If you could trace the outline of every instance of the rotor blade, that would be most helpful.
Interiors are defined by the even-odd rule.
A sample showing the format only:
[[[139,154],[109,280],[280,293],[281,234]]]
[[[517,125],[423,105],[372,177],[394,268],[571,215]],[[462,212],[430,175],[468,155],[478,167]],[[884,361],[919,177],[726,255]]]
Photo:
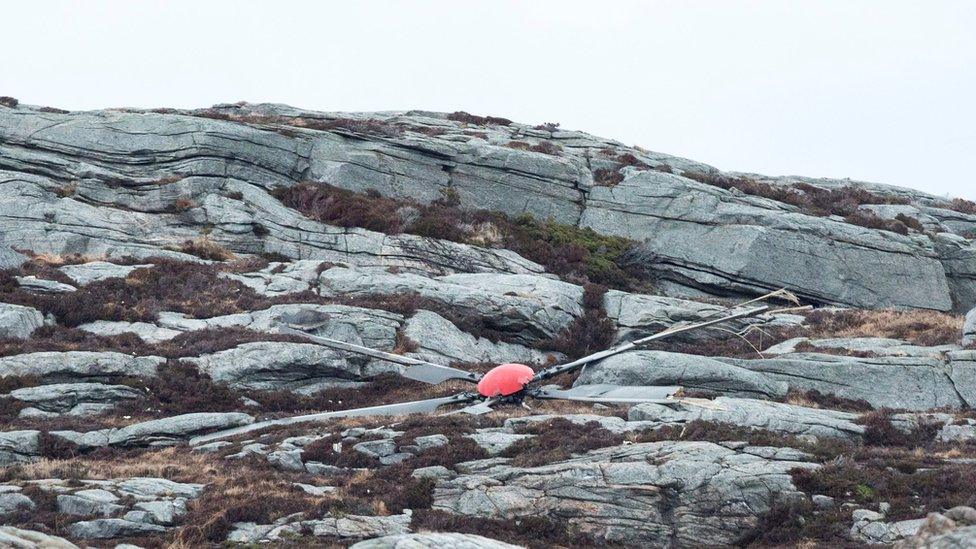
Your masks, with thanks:
[[[495,399],[487,399],[487,400],[456,410],[441,415],[452,415],[462,413],[473,415],[483,415],[495,411],[490,407],[498,401]]]
[[[676,334],[703,328],[733,320],[757,315],[768,310],[770,306],[761,306],[737,313],[733,313],[719,318],[687,325],[673,327],[658,333],[609,349],[592,354],[562,365],[553,366],[537,372],[531,382],[540,381],[581,367],[585,365],[638,347],[651,341],[662,339]]]
[[[436,364],[422,360],[377,350],[337,340],[315,336],[288,326],[279,326],[277,330],[281,333],[301,336],[315,343],[337,349],[356,353],[408,366],[400,375],[408,378],[432,384],[438,384],[447,380],[456,379],[477,383],[481,375],[455,368]]]
[[[553,386],[541,388],[531,395],[537,398],[548,399],[558,399],[591,402],[618,403],[635,403],[669,401],[672,396],[682,389],[678,386],[624,386],[604,384],[595,384],[593,385],[582,385],[567,389],[561,389]]]
[[[310,422],[319,422],[339,418],[367,416],[401,415],[425,412],[431,412],[444,405],[458,403],[465,403],[480,397],[473,393],[460,393],[454,395],[424,400],[391,404],[337,411],[316,413],[256,422],[248,425],[190,438],[189,445],[196,445],[274,426],[289,425]]]

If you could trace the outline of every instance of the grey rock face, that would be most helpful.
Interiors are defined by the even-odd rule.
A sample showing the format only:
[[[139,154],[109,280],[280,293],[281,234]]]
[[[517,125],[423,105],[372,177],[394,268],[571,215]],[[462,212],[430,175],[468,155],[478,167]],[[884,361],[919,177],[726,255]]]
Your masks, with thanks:
[[[115,515],[123,510],[125,506],[115,503],[120,500],[117,496],[106,490],[100,489],[80,490],[72,494],[61,494],[57,496],[57,504],[59,512],[66,514],[87,516],[94,515],[105,517]]]
[[[777,381],[787,382],[790,388],[802,391],[814,390],[848,399],[863,399],[875,407],[905,408],[911,410],[925,410],[942,407],[959,408],[970,398],[963,391],[965,384],[959,381],[976,375],[973,368],[976,364],[960,360],[948,368],[944,359],[913,357],[893,357],[859,358],[820,354],[795,354],[787,356],[762,360],[718,359],[729,364],[748,369]]]
[[[851,538],[857,541],[874,544],[891,544],[895,542],[915,535],[925,519],[916,519],[893,522],[886,522],[883,515],[869,510],[858,510],[853,513],[854,522],[850,532]]]
[[[165,362],[164,358],[151,356],[139,357],[113,352],[68,351],[66,352],[42,352],[0,357],[0,376],[27,376],[36,377],[49,381],[77,381],[88,380],[95,381],[106,378],[119,376],[154,377],[157,366]]]
[[[976,343],[976,309],[972,309],[966,316],[963,330],[962,345],[971,345]]]
[[[40,432],[35,430],[22,430],[16,431],[0,432],[0,466],[5,466],[33,461],[39,453],[39,438]]]
[[[870,230],[825,218],[813,217],[791,211],[791,207],[768,200],[740,195],[671,174],[648,171],[635,173],[613,188],[593,187],[580,223],[604,234],[620,235],[641,242],[648,261],[673,283],[675,291],[682,287],[714,294],[763,293],[784,287],[810,301],[874,308],[897,306],[952,310],[953,304],[946,273],[932,245],[922,238],[912,238],[881,231]],[[923,285],[905,285],[904,280],[920,278],[931,282]]]
[[[125,385],[107,385],[99,383],[70,383],[68,384],[54,384],[23,388],[12,391],[9,396],[47,413],[61,415],[86,415],[108,411],[121,401],[142,398],[144,393]]]
[[[384,516],[361,516],[351,515],[335,518],[324,518],[315,522],[313,528],[313,534],[317,537],[367,538],[408,533],[412,515],[408,513],[398,515]]]
[[[678,385],[690,390],[707,390],[735,396],[752,397],[775,397],[785,395],[788,389],[788,383],[750,370],[705,357],[658,351],[635,351],[612,356],[585,369],[577,379],[576,384],[663,385]]]
[[[479,362],[502,363],[512,362],[530,364],[545,364],[551,355],[522,345],[500,342],[496,343],[483,338],[479,338],[458,329],[454,324],[433,312],[420,310],[405,323],[403,333],[408,339],[417,343],[419,347],[408,355],[441,364],[449,364],[457,362]]]
[[[244,344],[234,348],[201,357],[182,359],[193,364],[217,381],[226,383],[235,388],[263,390],[288,389],[298,389],[310,386],[319,386],[331,382],[344,382],[362,380],[367,360],[363,357],[342,352],[314,344],[278,342],[255,342]]]
[[[813,339],[799,337],[782,342],[763,351],[763,355],[770,356],[797,353],[797,347],[801,344],[807,344],[818,349],[844,351],[854,353],[862,352],[882,356],[890,356],[939,358],[946,353],[960,349],[959,345],[946,345],[931,347],[913,345],[905,341],[896,339],[873,337]]]
[[[363,541],[352,545],[350,549],[515,549],[520,546],[513,545],[473,534],[447,533],[418,533],[389,536]]]
[[[91,282],[112,278],[125,278],[131,272],[136,269],[149,267],[153,266],[149,264],[133,265],[118,265],[113,263],[102,261],[95,261],[82,264],[74,265],[67,265],[60,268],[61,271],[79,285],[85,285]]]
[[[13,250],[8,246],[0,245],[0,269],[16,269],[22,265],[27,261],[27,257]]]
[[[650,262],[668,278],[667,291],[703,291],[722,295],[786,287],[814,301],[871,307],[914,306],[944,310],[970,308],[976,296],[972,280],[976,259],[963,243],[933,245],[929,237],[900,235],[802,214],[786,204],[711,187],[675,174],[716,171],[710,166],[667,155],[643,151],[579,132],[548,132],[517,124],[472,129],[437,114],[412,112],[358,114],[314,113],[279,105],[220,106],[223,113],[243,117],[257,113],[332,119],[340,116],[369,117],[408,127],[435,127],[444,134],[434,136],[408,130],[402,136],[379,138],[342,129],[331,131],[290,128],[287,135],[249,124],[175,114],[111,111],[60,114],[21,109],[0,111],[0,187],[10,199],[0,209],[0,247],[15,244],[38,252],[187,257],[165,248],[210,229],[210,238],[238,253],[275,252],[296,259],[317,259],[370,267],[395,266],[413,272],[436,275],[465,272],[539,273],[538,266],[507,252],[401,235],[332,227],[309,220],[272,198],[266,190],[304,179],[328,181],[339,187],[431,202],[450,189],[463,206],[492,209],[515,215],[523,213],[641,240]],[[823,187],[854,185],[880,193],[909,197],[911,206],[870,207],[884,217],[907,207],[929,227],[960,232],[973,229],[973,217],[939,208],[937,197],[860,182],[749,176],[775,184],[810,183]],[[604,150],[633,155],[651,167],[668,167],[674,174],[625,168],[626,180],[612,188],[593,185],[592,169],[617,167]],[[512,140],[549,138],[564,146],[559,156],[505,147]],[[179,197],[194,205],[178,215],[171,208]],[[900,281],[921,278],[932,282],[904,288]],[[61,182],[77,181],[68,194]]]
[[[44,321],[43,315],[38,311],[30,307],[4,303],[0,303],[0,338],[5,338],[26,339],[38,328],[42,326]]]
[[[253,423],[253,417],[247,414],[235,412],[225,413],[192,413],[138,423],[124,427],[84,432],[68,431],[50,431],[51,435],[61,438],[84,448],[107,446],[164,446],[176,444],[192,436],[204,433]]]
[[[30,292],[37,293],[66,293],[73,292],[77,290],[74,286],[51,280],[36,278],[38,277],[32,275],[23,277],[19,276],[14,277],[20,287]]]
[[[0,520],[12,518],[21,513],[31,511],[36,507],[33,501],[27,496],[17,492],[0,493]]]
[[[492,456],[497,455],[504,451],[517,442],[524,439],[531,438],[536,435],[524,434],[517,434],[500,431],[492,432],[483,430],[466,436],[488,452]]]
[[[150,535],[164,532],[165,528],[161,526],[139,522],[135,522],[117,518],[105,518],[78,522],[68,525],[68,531],[72,537],[83,539],[107,539],[121,537]]]
[[[60,537],[50,535],[35,531],[22,529],[11,526],[0,526],[0,545],[16,549],[78,549],[78,546]]]
[[[698,420],[727,423],[797,436],[817,438],[825,437],[859,440],[864,431],[864,427],[854,422],[857,418],[856,414],[759,400],[718,397],[712,401],[713,406],[705,407],[679,402],[667,405],[651,403],[640,404],[630,408],[629,421],[654,422],[663,425],[679,425]]]
[[[321,294],[331,296],[341,295],[359,297],[374,295],[398,295],[414,293],[449,306],[462,313],[484,318],[492,328],[510,334],[516,339],[528,343],[537,338],[552,337],[582,313],[582,287],[534,275],[461,274],[432,278],[407,273],[397,274],[341,268],[332,268],[323,272],[319,280]]]
[[[749,528],[769,509],[775,498],[805,497],[792,486],[789,470],[798,467],[817,467],[812,464],[758,456],[706,442],[661,442],[628,445],[597,450],[567,461],[534,468],[517,468],[493,463],[479,469],[474,462],[467,464],[466,473],[453,479],[438,480],[434,495],[434,508],[461,515],[508,519],[526,516],[554,516],[567,521],[582,533],[600,540],[652,546],[694,547],[728,545]],[[622,487],[629,487],[627,498],[618,497]]]

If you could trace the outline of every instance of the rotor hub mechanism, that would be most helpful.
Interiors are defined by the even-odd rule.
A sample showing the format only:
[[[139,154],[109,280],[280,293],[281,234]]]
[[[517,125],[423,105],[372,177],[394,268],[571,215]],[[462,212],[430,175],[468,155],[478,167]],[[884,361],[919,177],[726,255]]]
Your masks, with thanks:
[[[521,392],[536,373],[531,368],[522,364],[508,363],[494,367],[481,378],[477,385],[478,394],[487,398],[508,396]]]

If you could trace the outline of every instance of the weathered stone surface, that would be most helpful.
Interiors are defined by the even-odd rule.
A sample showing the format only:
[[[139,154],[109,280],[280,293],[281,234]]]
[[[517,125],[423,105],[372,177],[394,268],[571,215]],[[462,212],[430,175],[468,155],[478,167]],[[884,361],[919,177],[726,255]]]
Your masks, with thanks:
[[[0,245],[0,269],[4,270],[9,269],[15,269],[19,267],[29,259],[27,257],[13,250],[8,246]]]
[[[313,528],[313,534],[318,537],[366,538],[409,533],[410,531],[411,514],[407,513],[398,515],[382,516],[362,516],[350,515],[334,518],[324,518],[315,522]]]
[[[880,356],[905,356],[939,358],[945,354],[960,349],[959,345],[945,345],[930,347],[914,345],[902,340],[876,337],[846,338],[811,339],[803,337],[799,337],[782,342],[763,351],[764,356],[784,355],[797,352],[797,347],[801,344],[806,344],[818,349],[842,351],[853,353],[868,353]]]
[[[646,262],[673,283],[671,291],[703,291],[714,294],[761,293],[784,287],[810,301],[876,308],[899,306],[952,310],[953,304],[947,277],[932,244],[926,240],[858,227],[839,221],[796,213],[794,208],[771,200],[741,195],[675,175],[653,171],[631,172],[623,182],[612,188],[593,187],[580,223],[604,234],[618,235],[642,242]],[[904,283],[918,277],[931,282],[923,285]]]
[[[481,536],[471,534],[449,533],[418,533],[389,536],[363,541],[352,545],[350,549],[515,549],[520,547]]]
[[[653,546],[693,547],[727,545],[755,524],[778,497],[782,500],[804,497],[793,485],[788,470],[799,467],[817,467],[808,463],[765,458],[706,442],[661,442],[635,444],[595,450],[577,458],[536,468],[518,468],[492,463],[480,468],[473,465],[466,474],[447,480],[438,480],[434,495],[434,508],[461,515],[508,519],[527,516],[552,516],[566,521],[583,533],[599,540]],[[625,488],[628,497],[619,497]]]
[[[874,544],[891,544],[895,542],[915,535],[925,519],[916,519],[893,522],[886,522],[882,514],[867,510],[858,510],[853,513],[854,522],[850,532],[851,538],[857,541]]]
[[[30,292],[39,293],[67,293],[76,291],[78,289],[71,285],[52,280],[42,279],[31,275],[29,276],[15,276],[18,286]]]
[[[873,406],[922,410],[943,407],[959,408],[969,400],[961,394],[961,384],[954,379],[958,376],[974,376],[973,363],[960,362],[950,368],[942,358],[888,357],[862,358],[810,353],[799,353],[771,359],[753,360],[718,358],[718,360],[756,372],[775,380],[789,383],[790,388],[802,391],[813,390],[849,399],[863,399]]]
[[[41,378],[47,381],[78,381],[85,380],[96,381],[104,378],[130,376],[135,377],[151,377],[155,375],[157,366],[165,362],[165,358],[150,356],[138,357],[114,352],[68,351],[66,352],[42,352],[0,357],[0,376],[28,376]]]
[[[104,518],[70,524],[67,529],[71,536],[82,539],[107,539],[121,537],[150,535],[166,531],[164,527],[156,525],[130,521],[118,518]]]
[[[964,345],[971,345],[976,343],[976,309],[972,309],[966,316],[963,330],[962,343]]]
[[[59,494],[56,499],[59,512],[71,515],[78,515],[87,516],[94,515],[108,517],[121,512],[125,507],[116,503],[120,498],[109,491],[101,489],[79,490],[71,494]]]
[[[22,430],[20,431],[14,431],[0,432],[0,466],[5,466],[32,461],[35,459],[39,451],[39,438],[40,432],[35,430]]]
[[[634,406],[630,409],[628,417],[630,421],[654,422],[663,425],[679,425],[698,420],[726,423],[791,435],[817,438],[826,437],[859,440],[864,431],[864,427],[856,423],[857,414],[759,400],[718,397],[712,401],[713,406],[705,407],[679,402],[664,404],[647,403]]]
[[[501,431],[490,431],[482,430],[465,436],[471,439],[477,444],[488,452],[492,456],[497,455],[504,451],[517,442],[535,436],[528,434],[517,434]]]
[[[38,328],[42,326],[44,322],[43,315],[38,311],[30,307],[23,306],[4,303],[0,303],[0,338],[26,339]]]
[[[0,526],[0,546],[9,547],[13,549],[78,549],[78,546],[61,537],[54,536],[35,531],[22,529],[11,526]]]
[[[251,416],[240,412],[212,413],[201,412],[181,415],[138,423],[123,427],[84,432],[68,431],[51,431],[51,435],[61,438],[85,448],[105,446],[163,446],[175,444],[197,434],[249,424],[255,419]]]
[[[958,549],[976,546],[976,512],[973,508],[960,506],[952,508],[942,513],[931,513],[926,517],[913,536],[894,543],[896,549]]]
[[[341,383],[363,380],[368,359],[364,357],[309,343],[267,342],[253,342],[209,355],[182,360],[193,364],[214,379],[236,388],[261,390],[300,389],[308,387],[324,387],[331,383]]]
[[[678,385],[690,390],[707,390],[735,396],[754,397],[773,397],[785,395],[789,386],[784,382],[747,369],[706,357],[658,351],[636,351],[616,355],[587,367],[577,379],[576,384],[663,385]]]
[[[66,265],[60,268],[61,271],[79,285],[85,285],[91,282],[112,278],[125,278],[132,271],[139,268],[144,268],[151,267],[151,264],[121,265],[103,261],[93,261],[88,263],[73,265]]]
[[[18,492],[12,492],[8,493],[0,493],[0,520],[13,518],[22,513],[29,512],[36,507],[33,501],[25,495]]]
[[[86,415],[108,411],[121,401],[143,398],[143,393],[127,385],[109,385],[98,383],[69,383],[67,384],[54,384],[23,388],[12,391],[9,396],[44,412],[60,415]]]
[[[396,295],[415,293],[453,308],[461,313],[483,318],[489,327],[511,335],[518,340],[528,343],[535,339],[553,336],[582,313],[582,287],[535,275],[467,274],[451,275],[433,278],[407,273],[396,274],[335,267],[322,272],[318,285],[322,295],[367,296],[377,294]]]
[[[546,364],[552,354],[543,352],[521,345],[502,342],[496,343],[483,338],[479,338],[458,329],[454,324],[433,312],[421,310],[406,321],[402,334],[417,344],[418,348],[407,355],[442,364],[449,364],[457,362],[470,363],[484,362],[495,363],[513,362],[527,364]]]

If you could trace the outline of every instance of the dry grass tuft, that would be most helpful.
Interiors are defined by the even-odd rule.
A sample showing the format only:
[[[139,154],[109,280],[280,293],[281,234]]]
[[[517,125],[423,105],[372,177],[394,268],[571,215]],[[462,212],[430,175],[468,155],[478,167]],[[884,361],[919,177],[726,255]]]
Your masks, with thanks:
[[[202,258],[203,259],[217,261],[226,261],[235,259],[237,255],[205,236],[183,241],[175,250]],[[187,202],[181,203],[188,209],[193,207],[193,202],[187,199]],[[176,208],[180,207],[180,200],[173,206]]]
[[[921,346],[932,346],[959,343],[961,336],[964,317],[935,311],[917,310],[900,311],[896,310],[844,310],[835,312],[829,311],[815,311],[807,315],[808,328],[801,335],[815,339],[830,338],[881,337],[904,340]]]

